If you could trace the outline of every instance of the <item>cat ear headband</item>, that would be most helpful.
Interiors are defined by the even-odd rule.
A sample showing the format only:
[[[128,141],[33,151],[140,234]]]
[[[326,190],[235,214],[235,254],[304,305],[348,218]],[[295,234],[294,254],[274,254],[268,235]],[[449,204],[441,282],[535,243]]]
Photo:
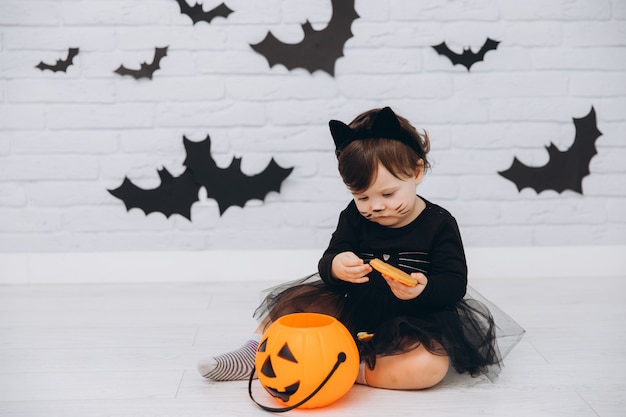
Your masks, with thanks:
[[[353,129],[341,121],[333,120],[329,122],[330,131],[336,146],[336,152],[338,153],[350,143],[357,140],[373,138],[385,138],[399,141],[407,145],[421,156],[423,153],[416,140],[405,130],[401,126],[397,117],[390,107],[384,107],[374,118],[370,129],[361,128]]]

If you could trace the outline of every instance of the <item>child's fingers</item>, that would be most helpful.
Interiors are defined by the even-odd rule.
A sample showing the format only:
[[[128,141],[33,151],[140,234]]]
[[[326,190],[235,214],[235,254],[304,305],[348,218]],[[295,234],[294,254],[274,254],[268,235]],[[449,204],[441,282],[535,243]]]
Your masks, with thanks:
[[[391,290],[395,296],[399,299],[404,300],[408,300],[413,299],[419,295],[420,291],[417,286],[410,287],[404,284],[386,276],[382,275],[385,280],[388,284]]]
[[[425,286],[428,282],[428,280],[426,276],[422,273],[418,273],[411,273],[411,276],[417,279],[418,285],[423,285]]]
[[[360,266],[365,265],[364,261],[355,254],[353,253],[348,253],[345,258],[344,263],[348,266]]]
[[[366,264],[361,265],[349,268],[349,273],[351,277],[351,282],[356,283],[361,283],[369,281],[369,277],[366,276],[372,271],[370,266]]]
[[[369,277],[365,276],[363,277],[357,278],[350,280],[350,282],[358,284],[367,282],[369,281]]]

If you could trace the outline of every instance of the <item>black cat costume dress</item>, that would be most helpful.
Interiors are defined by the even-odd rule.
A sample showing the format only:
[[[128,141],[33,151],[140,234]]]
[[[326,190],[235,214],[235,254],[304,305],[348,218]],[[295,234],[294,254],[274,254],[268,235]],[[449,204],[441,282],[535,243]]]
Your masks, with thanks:
[[[319,273],[272,288],[255,312],[257,319],[268,315],[272,321],[286,314],[298,312],[314,312],[332,315],[344,324],[355,338],[361,357],[372,369],[375,365],[377,356],[393,355],[412,350],[421,345],[434,354],[448,355],[452,366],[460,373],[468,373],[475,376],[485,373],[492,381],[501,371],[502,360],[521,338],[524,331],[518,324],[494,305],[467,286],[467,266],[461,238],[456,221],[450,213],[441,207],[423,199],[427,206],[412,223],[400,228],[385,227],[364,218],[358,211],[353,200],[341,214],[337,227],[318,265]],[[377,271],[371,271],[368,283],[353,284],[331,277],[331,266],[334,255],[350,250],[366,261],[379,258],[407,272],[423,272],[429,280],[426,288],[417,298],[405,301],[396,298],[385,281]],[[368,341],[359,341],[357,335],[360,331],[375,335]]]

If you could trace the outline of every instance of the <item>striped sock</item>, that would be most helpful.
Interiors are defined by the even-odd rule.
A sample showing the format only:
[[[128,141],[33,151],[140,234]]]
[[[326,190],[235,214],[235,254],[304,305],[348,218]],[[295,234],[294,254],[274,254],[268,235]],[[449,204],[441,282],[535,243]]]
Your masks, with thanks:
[[[258,347],[259,341],[252,339],[246,342],[242,347],[236,350],[206,359],[199,361],[198,366],[198,370],[201,375],[206,378],[217,381],[225,381],[244,380],[248,379],[255,366],[256,351]]]

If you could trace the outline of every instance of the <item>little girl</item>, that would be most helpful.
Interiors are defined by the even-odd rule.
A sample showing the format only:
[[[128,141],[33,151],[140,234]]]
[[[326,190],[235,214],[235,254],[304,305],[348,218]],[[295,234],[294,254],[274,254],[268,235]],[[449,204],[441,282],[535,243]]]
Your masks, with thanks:
[[[265,328],[279,317],[293,312],[314,312],[332,315],[344,324],[357,341],[362,360],[357,383],[388,389],[422,389],[434,386],[444,378],[450,365],[458,372],[496,377],[500,369],[501,358],[496,339],[496,327],[490,311],[483,302],[467,295],[467,269],[462,241],[455,218],[445,209],[422,198],[415,192],[429,166],[427,156],[430,144],[428,134],[420,133],[404,118],[386,108],[367,111],[358,116],[348,125],[334,119],[328,124],[336,146],[339,173],[354,198],[340,215],[337,227],[318,265],[318,274],[273,288],[254,314],[263,320],[251,340],[238,350],[200,361],[197,368],[204,377],[216,380],[247,379],[252,372],[259,339]],[[368,261],[378,258],[407,272],[418,281],[416,286],[408,286],[374,271]],[[515,322],[510,333],[520,337],[523,331]],[[361,340],[357,335],[368,335]]]

